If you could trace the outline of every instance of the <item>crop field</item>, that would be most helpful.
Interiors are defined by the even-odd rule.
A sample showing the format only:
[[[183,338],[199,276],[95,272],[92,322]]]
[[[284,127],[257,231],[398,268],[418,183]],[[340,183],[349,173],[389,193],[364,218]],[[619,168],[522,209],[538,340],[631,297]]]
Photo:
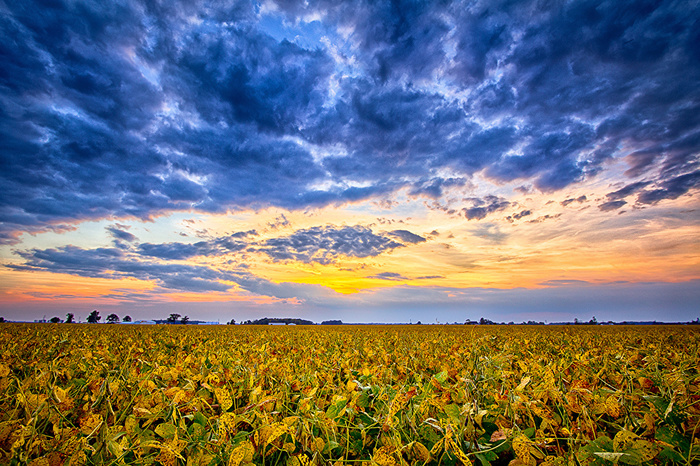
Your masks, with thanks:
[[[40,465],[120,464],[309,466],[369,463],[373,465],[526,465],[697,464],[700,460],[700,331],[693,327],[622,327],[578,326],[556,327],[496,326],[160,326],[61,324],[0,324],[0,463]]]

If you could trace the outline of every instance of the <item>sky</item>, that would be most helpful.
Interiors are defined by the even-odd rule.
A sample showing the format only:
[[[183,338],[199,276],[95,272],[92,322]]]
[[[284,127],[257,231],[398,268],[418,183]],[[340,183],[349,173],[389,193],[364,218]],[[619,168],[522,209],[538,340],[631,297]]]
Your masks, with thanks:
[[[83,321],[91,310],[143,319],[179,314],[206,321],[284,317],[351,322],[457,322],[484,317],[496,321],[636,320],[685,321],[700,318],[700,9],[697,1],[337,1],[0,1],[0,316],[17,321],[72,314]]]

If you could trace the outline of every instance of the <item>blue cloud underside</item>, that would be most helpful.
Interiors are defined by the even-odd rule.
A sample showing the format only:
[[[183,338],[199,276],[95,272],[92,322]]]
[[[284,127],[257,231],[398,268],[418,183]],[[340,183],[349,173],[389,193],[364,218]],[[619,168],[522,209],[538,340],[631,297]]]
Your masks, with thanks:
[[[699,11],[677,2],[616,2],[580,1],[553,8],[540,2],[498,3],[278,2],[278,13],[261,13],[253,2],[221,2],[205,8],[197,2],[170,2],[166,5],[136,2],[38,4],[12,1],[0,14],[0,93],[1,239],[13,243],[21,232],[39,232],[61,223],[115,217],[148,218],[175,210],[221,211],[272,206],[296,209],[363,200],[408,188],[413,195],[439,198],[454,179],[467,179],[480,171],[496,183],[522,180],[545,192],[557,191],[600,174],[607,159],[622,155],[619,148],[632,147],[630,185],[639,176],[656,187],[639,193],[638,202],[650,205],[697,189],[698,142],[700,131],[700,56],[697,49]],[[301,33],[301,39],[271,26],[282,24]],[[314,15],[322,19],[313,26],[304,19]],[[331,155],[318,159],[310,149]],[[340,146],[343,157],[330,154]]]

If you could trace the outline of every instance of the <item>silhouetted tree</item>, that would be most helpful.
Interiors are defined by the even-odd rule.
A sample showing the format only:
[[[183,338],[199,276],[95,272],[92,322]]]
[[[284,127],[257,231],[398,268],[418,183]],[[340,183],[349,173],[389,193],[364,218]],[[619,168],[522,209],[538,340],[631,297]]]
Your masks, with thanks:
[[[132,322],[132,318],[128,315],[126,316],[121,320],[124,322]]]
[[[87,322],[90,323],[98,323],[101,318],[99,314],[99,311],[95,310],[93,310],[89,315],[87,319]]]
[[[115,323],[120,321],[119,316],[113,313],[112,313],[106,319],[108,323]]]
[[[185,324],[185,325],[189,323],[189,317],[187,316],[185,316],[180,319],[181,324]]]
[[[235,319],[232,318],[227,324],[228,325],[235,325],[236,323]]]
[[[67,313],[66,316],[66,323],[74,323],[74,314],[72,313]]]
[[[4,317],[0,317],[0,323],[4,323],[5,321]]]
[[[173,313],[167,318],[166,322],[170,324],[174,324],[177,323],[181,316],[180,314],[174,313]]]
[[[60,318],[55,316],[50,319],[49,322],[54,323],[60,323],[61,321],[61,319]]]

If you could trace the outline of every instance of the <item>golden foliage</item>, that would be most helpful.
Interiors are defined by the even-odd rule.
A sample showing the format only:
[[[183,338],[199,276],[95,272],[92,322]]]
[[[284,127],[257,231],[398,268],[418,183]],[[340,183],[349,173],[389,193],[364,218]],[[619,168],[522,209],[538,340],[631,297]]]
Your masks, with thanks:
[[[465,465],[497,463],[517,465],[696,464],[700,459],[700,356],[700,334],[694,327],[496,327],[448,326],[241,327],[54,325],[0,323],[0,464],[48,465],[135,464],[252,466],[257,465],[321,466],[367,462],[382,466]]]

